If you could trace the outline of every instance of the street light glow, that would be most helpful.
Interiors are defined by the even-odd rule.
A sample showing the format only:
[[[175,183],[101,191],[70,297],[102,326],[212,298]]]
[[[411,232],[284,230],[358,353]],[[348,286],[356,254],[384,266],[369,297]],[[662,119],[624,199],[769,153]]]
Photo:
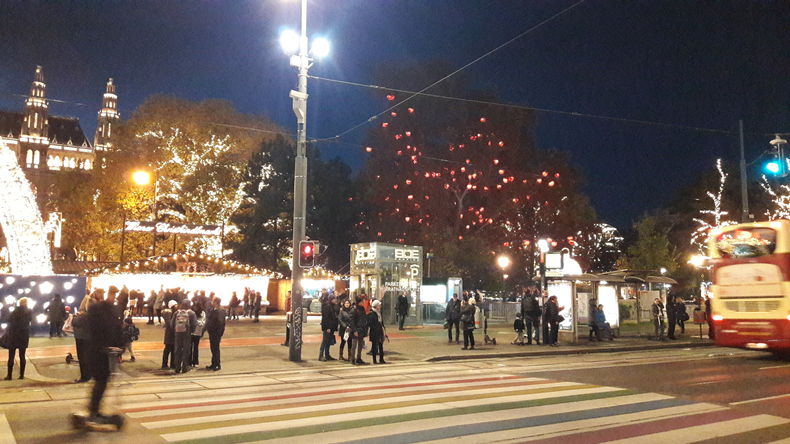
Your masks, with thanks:
[[[547,253],[549,250],[549,245],[547,240],[545,239],[540,239],[537,241],[537,245],[541,253]]]
[[[132,177],[133,182],[141,186],[148,185],[151,181],[151,174],[146,171],[141,170],[133,172]]]
[[[330,52],[331,46],[329,40],[320,36],[319,38],[314,39],[311,48],[311,52],[315,57],[322,58],[328,56]]]
[[[286,29],[281,32],[279,40],[282,49],[284,53],[289,54],[295,54],[299,49],[300,37],[298,33],[291,29]]]
[[[497,258],[497,264],[500,268],[504,270],[510,266],[511,262],[510,258],[507,256],[502,255]]]

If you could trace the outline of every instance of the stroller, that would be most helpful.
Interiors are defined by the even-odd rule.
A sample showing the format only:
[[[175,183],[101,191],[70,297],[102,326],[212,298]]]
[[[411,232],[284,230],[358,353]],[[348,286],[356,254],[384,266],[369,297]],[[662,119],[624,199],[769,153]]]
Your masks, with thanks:
[[[74,429],[83,430],[108,432],[121,430],[125,422],[125,418],[121,413],[116,413],[106,416],[101,416],[97,418],[92,418],[88,412],[75,412],[70,415],[71,424]],[[123,351],[121,348],[112,347],[107,350],[107,358],[109,359],[110,375],[108,398],[114,402],[113,408],[116,412],[120,411],[121,403],[119,373],[119,358]]]

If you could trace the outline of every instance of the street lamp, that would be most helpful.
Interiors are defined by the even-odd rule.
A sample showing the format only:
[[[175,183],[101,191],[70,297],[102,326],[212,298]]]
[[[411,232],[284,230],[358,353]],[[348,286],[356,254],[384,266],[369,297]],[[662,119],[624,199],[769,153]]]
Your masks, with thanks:
[[[154,186],[153,195],[153,200],[152,209],[154,226],[152,244],[152,256],[156,256],[156,239],[157,233],[156,228],[156,224],[158,217],[157,198],[158,200],[158,182],[156,177],[150,172],[143,170],[137,170],[132,173],[131,178],[134,183],[140,186],[145,186],[151,184],[152,181]],[[122,234],[121,261],[123,263],[123,254],[125,227],[125,213],[124,215],[124,226]]]
[[[498,256],[496,261],[498,266],[502,269],[503,275],[503,298],[506,284],[506,280],[509,276],[503,272],[511,265],[511,260],[508,256],[504,255]]]
[[[315,39],[312,49],[308,52],[307,21],[307,0],[301,0],[301,29],[299,34],[291,30],[283,31],[280,36],[280,43],[285,53],[290,55],[290,65],[298,69],[298,90],[291,90],[289,94],[293,101],[293,108],[297,122],[297,140],[294,173],[294,197],[292,251],[292,312],[290,329],[291,333],[289,344],[289,360],[296,362],[301,361],[303,312],[301,307],[303,293],[301,283],[303,271],[296,260],[300,242],[305,240],[306,210],[307,163],[306,152],[307,89],[308,70],[312,64],[311,53],[317,57],[327,56],[330,48],[329,42],[320,38]]]

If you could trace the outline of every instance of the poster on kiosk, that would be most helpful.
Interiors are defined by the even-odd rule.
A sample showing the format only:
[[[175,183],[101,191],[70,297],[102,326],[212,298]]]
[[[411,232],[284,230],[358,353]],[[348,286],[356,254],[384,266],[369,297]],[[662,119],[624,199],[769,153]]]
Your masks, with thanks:
[[[418,325],[422,323],[422,315],[420,293],[423,275],[423,248],[419,246],[373,242],[375,243],[360,243],[351,245],[350,271],[350,293],[355,295],[363,291],[373,299],[382,300],[382,314],[387,324],[394,324],[396,319],[395,307],[399,296],[403,294],[407,296],[409,303],[409,310],[406,323]]]

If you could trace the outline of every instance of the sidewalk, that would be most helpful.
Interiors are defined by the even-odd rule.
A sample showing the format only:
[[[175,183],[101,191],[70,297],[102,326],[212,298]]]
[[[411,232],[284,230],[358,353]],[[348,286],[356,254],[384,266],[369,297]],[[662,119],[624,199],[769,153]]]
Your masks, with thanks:
[[[583,338],[579,344],[556,347],[510,345],[513,338],[512,326],[504,324],[491,324],[488,335],[497,339],[497,345],[484,345],[482,332],[476,330],[476,350],[462,350],[462,344],[448,343],[446,331],[439,325],[408,327],[404,332],[390,326],[388,333],[390,340],[384,344],[386,359],[391,362],[439,361],[506,358],[528,356],[540,357],[572,354],[599,353],[708,346],[713,344],[706,338],[685,336],[675,341],[655,341],[633,336],[620,337],[610,342],[589,342]],[[264,316],[259,324],[247,319],[228,322],[222,344],[222,371],[216,373],[202,370],[210,358],[207,339],[201,340],[199,374],[239,374],[273,370],[291,370],[348,365],[345,361],[321,362],[317,360],[321,336],[318,316],[310,316],[305,326],[301,362],[288,361],[288,348],[280,345],[284,339],[285,316]],[[65,363],[66,352],[77,358],[73,338],[33,338],[27,351],[28,367],[25,380],[2,381],[0,388],[25,387],[69,383],[78,377],[78,365]],[[134,344],[136,362],[124,362],[120,368],[126,378],[172,377],[171,372],[159,370],[161,362],[163,330],[159,325],[145,325],[145,318],[134,321],[141,331],[141,339]],[[338,358],[338,345],[332,347],[331,354]],[[364,356],[363,360],[371,362],[370,356]],[[632,334],[625,329],[622,334]]]

